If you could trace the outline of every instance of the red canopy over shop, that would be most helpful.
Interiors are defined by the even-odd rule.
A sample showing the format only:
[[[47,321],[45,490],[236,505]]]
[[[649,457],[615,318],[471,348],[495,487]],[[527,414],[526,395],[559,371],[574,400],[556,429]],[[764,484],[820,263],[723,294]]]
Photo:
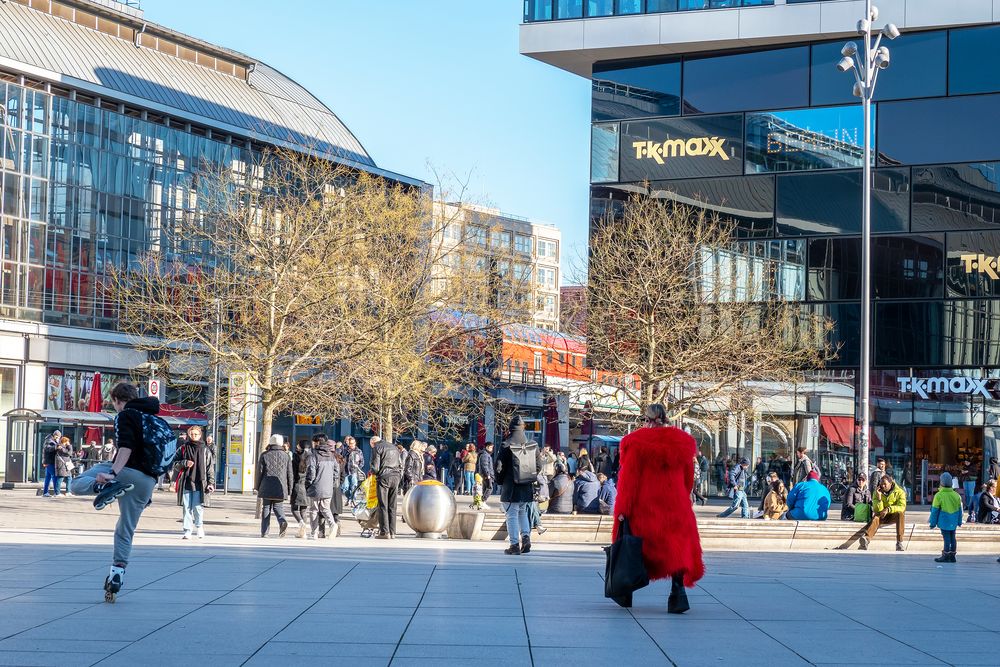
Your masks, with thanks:
[[[820,425],[822,433],[831,443],[849,448],[853,447],[854,441],[855,424],[853,418],[848,416],[820,416]]]

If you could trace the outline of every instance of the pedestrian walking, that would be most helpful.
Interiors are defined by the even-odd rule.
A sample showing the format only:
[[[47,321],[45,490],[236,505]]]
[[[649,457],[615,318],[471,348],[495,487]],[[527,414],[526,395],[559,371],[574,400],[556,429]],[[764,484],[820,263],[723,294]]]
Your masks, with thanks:
[[[729,496],[732,500],[731,506],[717,516],[720,518],[726,518],[735,512],[739,507],[742,519],[749,519],[750,515],[746,492],[748,483],[750,479],[750,460],[744,457],[740,461],[738,466],[734,466],[729,474],[727,482]]]
[[[941,532],[944,544],[941,556],[933,560],[939,563],[956,563],[957,546],[956,531],[962,525],[963,507],[962,500],[958,493],[952,488],[953,477],[949,472],[943,472],[940,478],[940,486],[933,499],[929,522],[931,529],[937,527]]]
[[[796,460],[792,472],[792,486],[796,485],[807,480],[810,472],[812,472],[814,468],[812,461],[806,454],[806,448],[801,446],[796,448],[795,453]]]
[[[504,552],[509,555],[517,555],[529,553],[531,549],[530,536],[531,529],[528,518],[528,506],[534,499],[534,485],[538,472],[538,455],[537,444],[527,439],[524,423],[520,416],[515,415],[510,422],[508,438],[504,443],[497,461],[497,480],[501,486],[501,505],[505,512],[509,546]]]
[[[703,506],[707,504],[707,499],[702,494],[700,490],[702,478],[702,473],[698,455],[694,457],[694,481],[691,494],[691,503],[694,504],[700,501]]]
[[[876,461],[876,466],[869,476],[869,488],[874,495],[879,487],[879,483],[881,479],[887,472],[887,461],[883,458],[878,458]]]
[[[215,478],[215,453],[213,449],[206,446],[201,427],[193,426],[188,429],[186,442],[178,450],[176,469],[178,470],[176,479],[177,489],[177,504],[183,508],[182,539],[190,539],[193,528],[199,540],[204,538],[204,511],[209,495],[214,492]]]
[[[339,493],[340,481],[340,470],[332,447],[324,436],[314,436],[311,454],[308,459],[305,484],[307,496],[309,500],[309,518],[310,522],[309,539],[317,539],[320,530],[327,539],[336,537],[340,530],[338,513],[333,505],[335,493]]]
[[[298,529],[297,537],[305,540],[309,527],[309,520],[308,513],[309,501],[306,488],[306,479],[309,460],[311,455],[310,440],[303,439],[298,441],[292,459],[293,484],[290,496],[290,504],[293,517],[297,521]]]
[[[865,534],[860,539],[860,550],[867,550],[868,545],[882,525],[889,524],[895,524],[896,532],[896,551],[900,552],[904,551],[906,497],[902,488],[897,485],[891,475],[883,474],[879,480],[877,489],[873,491],[872,506],[873,516],[865,530]]]
[[[56,482],[56,476],[55,457],[59,442],[62,435],[60,431],[56,430],[45,439],[42,449],[42,459],[45,476],[43,486],[43,497],[52,497],[49,492],[50,486],[54,487],[56,495],[58,495],[58,486]]]
[[[622,441],[618,491],[614,512],[614,539],[618,538],[623,521],[627,521],[630,533],[642,539],[643,558],[650,580],[671,579],[671,588],[667,608],[668,613],[685,613],[690,607],[684,587],[692,587],[705,573],[696,519],[689,500],[694,475],[693,466],[696,444],[693,438],[681,429],[667,426],[666,409],[660,404],[651,404],[645,408],[645,426],[626,435]],[[630,596],[617,602],[627,607],[633,603]]]
[[[494,461],[493,457],[494,447],[493,443],[487,443],[482,453],[479,454],[477,462],[478,474],[482,477],[483,491],[482,499],[484,504],[492,493],[495,484],[496,474]]]
[[[345,441],[346,448],[344,457],[345,463],[343,482],[341,488],[349,503],[354,504],[354,496],[364,476],[364,454],[357,446],[355,438],[351,436],[346,436]]]
[[[294,484],[294,477],[291,462],[284,447],[284,438],[277,434],[270,436],[266,450],[262,453],[255,471],[255,484],[254,488],[262,502],[261,538],[267,537],[272,512],[279,523],[279,538],[284,537],[288,526],[283,509],[284,500],[288,497]]]
[[[55,496],[59,498],[61,486],[65,488],[65,494],[70,495],[70,482],[74,468],[75,467],[72,460],[73,452],[71,441],[67,436],[62,436],[56,448],[55,457],[55,474],[56,478],[55,491]]]
[[[406,455],[406,462],[403,475],[402,493],[407,493],[412,487],[423,479],[425,467],[424,450],[424,445],[420,441],[414,440],[411,444],[409,450]]]
[[[961,485],[964,491],[965,504],[968,514],[968,522],[974,522],[976,513],[975,502],[976,491],[978,484],[977,476],[981,468],[980,466],[974,466],[970,460],[966,460],[961,470]]]
[[[465,491],[464,465],[461,454],[464,452],[460,452],[452,457],[449,467],[449,474],[452,480],[452,488],[456,495],[463,495]]]
[[[176,441],[167,423],[156,416],[159,411],[159,401],[156,397],[139,398],[139,388],[130,383],[119,383],[112,388],[110,396],[115,410],[115,437],[118,447],[114,462],[101,462],[75,479],[72,486],[74,495],[95,495],[94,508],[100,510],[118,499],[119,515],[114,534],[114,549],[111,568],[105,582],[105,600],[113,603],[124,582],[124,577],[129,561],[134,533],[142,513],[149,504],[162,465],[172,463],[172,457],[175,453]]]

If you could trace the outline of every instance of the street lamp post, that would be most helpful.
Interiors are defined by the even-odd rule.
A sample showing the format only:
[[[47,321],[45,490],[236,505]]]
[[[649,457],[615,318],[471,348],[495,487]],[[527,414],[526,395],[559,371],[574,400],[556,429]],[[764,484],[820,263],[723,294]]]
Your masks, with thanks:
[[[871,297],[871,200],[872,178],[872,141],[871,110],[878,73],[890,65],[890,50],[880,42],[884,39],[893,40],[901,34],[896,26],[889,22],[873,37],[872,25],[878,18],[878,9],[872,5],[872,0],[866,0],[866,17],[858,22],[857,30],[863,42],[863,50],[854,42],[847,43],[842,49],[842,58],[836,65],[841,72],[853,71],[855,79],[853,94],[862,99],[864,144],[863,186],[862,267],[861,342],[861,425],[858,470],[866,476],[869,459],[870,427],[870,409],[871,323],[872,310]]]

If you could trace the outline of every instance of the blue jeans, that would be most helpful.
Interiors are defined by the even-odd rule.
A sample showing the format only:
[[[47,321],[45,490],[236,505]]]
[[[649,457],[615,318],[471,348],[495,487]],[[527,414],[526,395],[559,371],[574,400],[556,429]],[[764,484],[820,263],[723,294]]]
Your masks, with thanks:
[[[466,492],[471,495],[473,492],[475,485],[475,471],[464,471],[464,479]]]
[[[195,491],[184,491],[182,496],[183,512],[183,530],[189,533],[192,529],[192,515],[193,519],[194,527],[199,528],[203,526],[203,508],[202,504],[203,496],[201,492]]]
[[[957,550],[956,530],[951,530],[947,531],[942,529],[941,532],[944,543],[944,551],[949,552],[956,552]]]
[[[348,501],[348,502],[353,501],[354,494],[359,484],[358,478],[358,474],[350,474],[345,476],[341,489]]]
[[[60,487],[64,485],[65,490],[64,493],[69,494],[70,492],[70,486],[71,476],[56,476],[55,489],[55,495],[59,495],[59,491]]]
[[[45,465],[44,470],[45,474],[43,486],[43,494],[48,494],[50,483],[55,487],[56,494],[58,491],[58,484],[55,472],[55,465]]]
[[[521,537],[529,537],[531,529],[528,517],[528,503],[522,502],[517,502],[513,503],[501,503],[506,516],[506,522],[510,544],[515,545],[520,544]]]
[[[971,513],[974,509],[974,499],[976,491],[976,482],[972,480],[966,480],[963,484],[966,502],[966,510]]]
[[[741,518],[746,519],[750,518],[748,501],[745,492],[737,489],[733,491],[733,497],[731,506],[718,516],[724,518],[730,516],[739,507],[741,511]]]

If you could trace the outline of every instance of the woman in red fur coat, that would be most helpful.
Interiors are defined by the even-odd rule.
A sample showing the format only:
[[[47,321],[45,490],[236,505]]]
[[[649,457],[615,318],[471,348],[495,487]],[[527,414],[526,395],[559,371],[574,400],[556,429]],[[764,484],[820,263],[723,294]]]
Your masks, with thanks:
[[[668,604],[668,613],[682,613],[690,609],[684,586],[691,587],[705,574],[696,519],[690,501],[694,477],[693,463],[696,450],[695,440],[681,429],[666,426],[666,413],[662,404],[652,404],[646,410],[646,426],[625,436],[621,442],[618,490],[614,513],[619,519],[613,527],[616,539],[622,516],[627,519],[632,533],[643,539],[643,556],[650,580],[672,578],[672,586]]]

